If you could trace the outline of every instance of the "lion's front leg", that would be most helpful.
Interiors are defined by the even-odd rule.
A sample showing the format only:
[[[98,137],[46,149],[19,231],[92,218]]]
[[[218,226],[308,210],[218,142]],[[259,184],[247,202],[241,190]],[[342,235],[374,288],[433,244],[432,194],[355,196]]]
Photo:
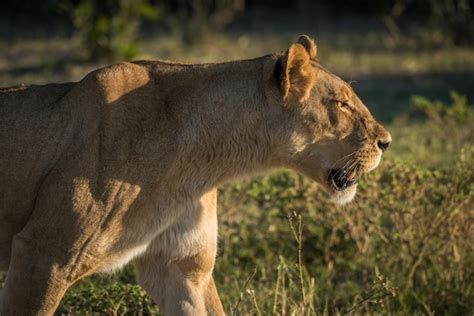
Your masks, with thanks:
[[[224,315],[223,308],[217,293],[212,275],[212,270],[206,269],[199,263],[200,259],[194,258],[190,258],[165,264],[158,258],[153,258],[147,255],[137,260],[137,266],[139,274],[138,280],[141,286],[145,289],[166,315]],[[159,259],[157,263],[155,259]]]
[[[57,307],[65,292],[72,283],[71,272],[62,265],[63,258],[45,248],[38,248],[36,243],[23,239],[17,235],[13,240],[11,262],[0,302],[0,315],[4,316],[11,315],[52,315]]]
[[[196,204],[194,208],[187,211],[188,216],[156,238],[150,245],[146,253],[136,261],[138,272],[138,281],[145,289],[166,315],[224,315],[224,311],[215,287],[212,273],[215,261],[217,237],[216,192],[212,191],[204,195]]]
[[[224,310],[217,291],[213,277],[211,276],[204,294],[206,309],[208,313],[208,315],[225,315]]]

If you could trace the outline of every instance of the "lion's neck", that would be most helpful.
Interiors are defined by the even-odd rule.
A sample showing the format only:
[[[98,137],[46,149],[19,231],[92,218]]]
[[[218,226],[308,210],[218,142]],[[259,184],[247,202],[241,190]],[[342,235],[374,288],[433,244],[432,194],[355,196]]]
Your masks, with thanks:
[[[175,116],[179,123],[178,150],[178,156],[169,175],[178,186],[193,191],[205,191],[236,177],[261,170],[270,165],[270,158],[272,154],[272,147],[267,126],[269,112],[265,107],[266,103],[262,79],[262,67],[259,60],[235,63],[212,65],[205,67],[201,66],[184,70],[175,77],[177,84],[173,96],[175,109],[174,113],[181,113]]]

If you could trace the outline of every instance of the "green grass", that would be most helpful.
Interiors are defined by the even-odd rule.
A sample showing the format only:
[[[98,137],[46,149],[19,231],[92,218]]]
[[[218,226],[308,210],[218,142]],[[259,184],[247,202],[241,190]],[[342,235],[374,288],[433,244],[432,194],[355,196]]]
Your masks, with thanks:
[[[434,45],[421,48],[413,38],[405,38],[398,44],[382,33],[357,34],[318,35],[320,58],[323,64],[347,80],[356,80],[353,86],[377,117],[385,122],[394,140],[378,169],[362,178],[355,202],[343,207],[333,205],[318,185],[290,171],[276,171],[270,175],[232,183],[219,188],[219,247],[215,273],[216,283],[227,313],[232,315],[305,315],[369,314],[420,315],[424,314],[467,315],[474,310],[474,122],[473,107],[458,97],[450,98],[450,90],[456,90],[474,100],[474,68],[473,49]],[[77,80],[100,64],[83,63],[77,41],[60,38],[0,42],[0,80],[3,86],[25,83]],[[253,57],[285,49],[294,38],[293,34],[215,34],[190,47],[171,36],[142,40],[143,58],[160,58],[190,62],[220,61]],[[111,276],[94,276],[81,280],[68,291],[57,313],[151,314],[159,312],[148,296],[136,285],[133,267],[128,265],[122,272]],[[411,95],[428,96],[428,101]],[[432,99],[441,99],[444,103],[435,103]]]

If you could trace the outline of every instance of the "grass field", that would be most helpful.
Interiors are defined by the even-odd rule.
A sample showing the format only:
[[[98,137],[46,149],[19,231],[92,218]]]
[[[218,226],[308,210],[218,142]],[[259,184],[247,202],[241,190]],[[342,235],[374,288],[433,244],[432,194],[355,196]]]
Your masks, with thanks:
[[[474,105],[474,69],[474,49],[429,45],[420,48],[407,38],[406,45],[394,44],[383,34],[362,34],[356,37],[341,33],[319,38],[318,54],[322,63],[344,79],[354,81],[353,86],[375,115],[385,123],[393,136],[393,143],[378,169],[362,179],[356,201],[345,207],[332,205],[319,186],[292,172],[276,170],[273,174],[234,182],[219,189],[219,248],[215,274],[217,286],[228,315],[328,315],[351,314],[416,315],[471,315],[474,310]],[[0,81],[2,86],[24,83],[77,80],[99,65],[83,62],[76,42],[62,37],[0,41]],[[232,33],[214,35],[192,46],[184,45],[171,36],[142,41],[143,58],[159,58],[193,62],[205,62],[254,57],[284,49],[296,35],[276,34],[242,35]],[[75,313],[140,314],[159,313],[158,309],[135,283],[133,266],[129,266],[113,276],[95,276],[79,281],[65,296],[57,313]]]

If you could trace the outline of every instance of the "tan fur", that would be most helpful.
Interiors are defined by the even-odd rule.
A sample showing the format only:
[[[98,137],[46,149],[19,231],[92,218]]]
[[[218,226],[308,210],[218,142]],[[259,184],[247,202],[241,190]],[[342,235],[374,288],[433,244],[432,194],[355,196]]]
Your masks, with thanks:
[[[276,167],[292,168],[319,182],[337,201],[346,202],[355,194],[355,185],[343,191],[334,191],[327,179],[328,170],[351,163],[357,166],[355,173],[367,172],[378,164],[381,154],[377,141],[390,142],[390,135],[375,120],[347,84],[321,67],[315,60],[317,47],[308,37],[302,37],[283,54],[270,55],[255,59],[218,64],[185,65],[156,61],[122,63],[94,71],[77,83],[25,87],[0,91],[0,268],[9,271],[0,304],[0,315],[47,315],[53,313],[67,288],[80,278],[97,272],[114,271],[133,259],[138,269],[138,280],[167,315],[223,315],[223,311],[212,276],[217,244],[216,186],[239,176]],[[342,105],[347,101],[351,103],[352,111]]]
[[[306,35],[301,35],[298,39],[298,44],[301,44],[306,50],[310,58],[311,59],[315,59],[317,54],[317,48],[314,41]]]
[[[308,98],[315,79],[315,73],[310,63],[310,56],[304,47],[300,44],[293,44],[282,58],[284,71],[281,76],[282,82],[282,89],[284,93],[284,99],[293,96],[297,98],[298,102],[303,102]]]

